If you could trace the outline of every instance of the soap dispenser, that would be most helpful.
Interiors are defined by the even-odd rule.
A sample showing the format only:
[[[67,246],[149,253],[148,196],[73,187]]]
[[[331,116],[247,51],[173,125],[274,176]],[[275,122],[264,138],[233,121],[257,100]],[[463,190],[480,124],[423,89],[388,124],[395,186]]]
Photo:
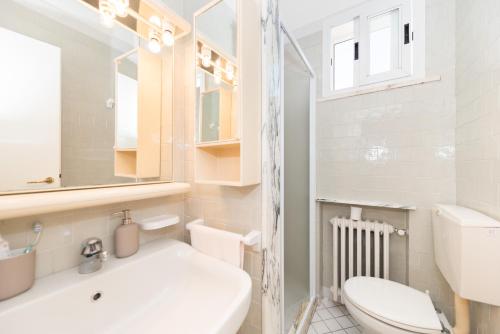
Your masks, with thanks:
[[[139,226],[132,221],[129,210],[124,210],[113,214],[114,215],[122,215],[123,217],[122,224],[115,229],[114,238],[115,249],[115,253],[116,257],[121,258],[129,257],[137,252],[139,248]]]

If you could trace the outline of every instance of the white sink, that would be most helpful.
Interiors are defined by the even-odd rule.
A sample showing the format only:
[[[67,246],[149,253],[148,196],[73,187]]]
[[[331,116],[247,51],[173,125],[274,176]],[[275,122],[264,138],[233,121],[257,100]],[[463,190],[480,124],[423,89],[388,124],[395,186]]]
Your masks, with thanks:
[[[36,281],[34,288],[19,296],[0,303],[0,332],[12,334],[40,333],[65,334],[89,333],[194,334],[235,334],[248,313],[251,299],[251,280],[246,272],[223,262],[200,253],[185,243],[171,240],[159,240],[142,246],[140,252],[128,259],[110,259],[99,272],[88,275],[78,274],[76,268],[61,272]]]

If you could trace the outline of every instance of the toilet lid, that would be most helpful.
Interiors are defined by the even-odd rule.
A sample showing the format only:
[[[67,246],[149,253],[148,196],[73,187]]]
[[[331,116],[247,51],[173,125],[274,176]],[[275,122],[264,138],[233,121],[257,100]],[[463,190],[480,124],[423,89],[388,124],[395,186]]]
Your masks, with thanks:
[[[369,277],[354,277],[345,282],[343,293],[343,298],[347,298],[348,300],[362,311],[379,320],[399,328],[420,333],[439,333],[442,329],[442,327],[431,300],[428,295],[417,290],[393,281]]]

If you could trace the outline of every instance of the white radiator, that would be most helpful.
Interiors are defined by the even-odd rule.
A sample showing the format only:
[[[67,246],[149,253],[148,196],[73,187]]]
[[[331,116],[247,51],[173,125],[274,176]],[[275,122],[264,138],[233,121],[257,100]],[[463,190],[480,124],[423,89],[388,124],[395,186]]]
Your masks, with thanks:
[[[389,273],[389,236],[397,230],[393,226],[385,223],[365,221],[354,221],[350,219],[338,217],[334,217],[329,221],[333,226],[333,285],[331,289],[334,301],[338,302],[342,302],[342,289],[346,280],[355,276],[368,276],[388,279]]]

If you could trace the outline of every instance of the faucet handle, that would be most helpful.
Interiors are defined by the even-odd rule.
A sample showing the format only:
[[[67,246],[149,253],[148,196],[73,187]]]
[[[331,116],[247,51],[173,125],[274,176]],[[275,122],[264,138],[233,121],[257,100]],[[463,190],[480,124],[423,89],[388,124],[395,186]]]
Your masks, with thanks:
[[[108,252],[106,251],[102,251],[98,256],[101,261],[104,262],[108,260]]]
[[[85,240],[82,244],[82,248],[81,255],[88,257],[98,254],[103,252],[103,247],[102,240],[98,238],[94,237]]]

